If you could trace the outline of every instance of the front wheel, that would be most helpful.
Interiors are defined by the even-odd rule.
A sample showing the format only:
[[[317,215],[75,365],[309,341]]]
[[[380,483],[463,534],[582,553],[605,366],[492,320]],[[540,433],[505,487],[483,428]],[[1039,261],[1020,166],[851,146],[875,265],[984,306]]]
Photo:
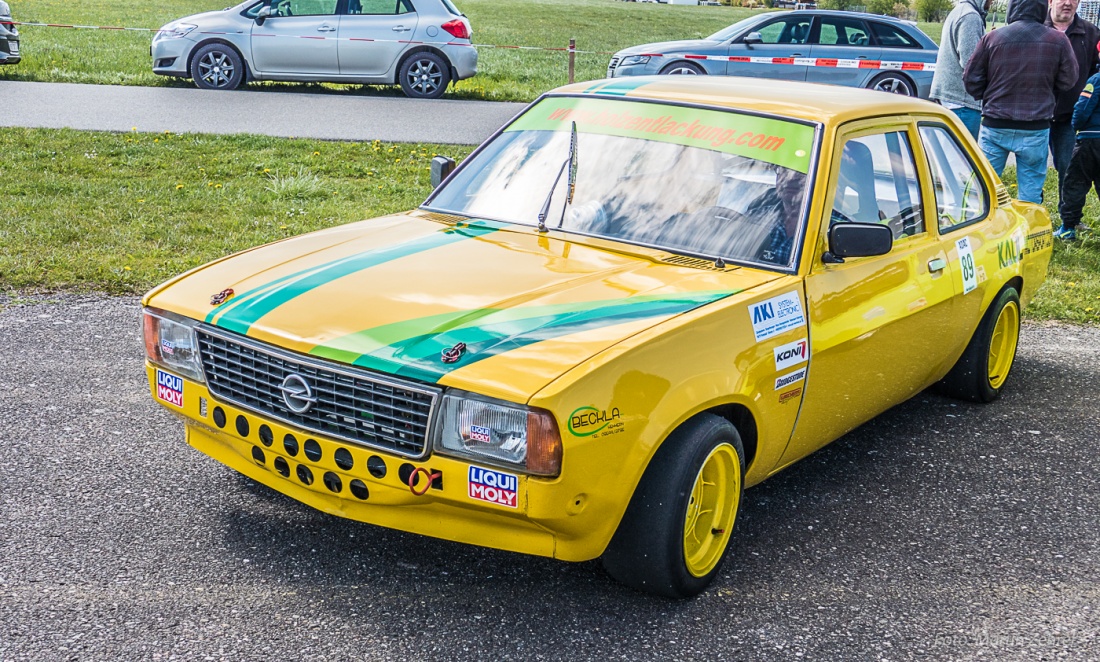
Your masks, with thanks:
[[[245,69],[242,59],[234,49],[224,44],[214,43],[202,47],[197,51],[192,59],[190,70],[192,78],[197,86],[204,89],[232,90],[237,88],[243,83],[245,76]]]
[[[876,76],[868,83],[868,89],[913,97],[918,96],[915,87],[911,81],[903,75],[887,72]]]
[[[997,297],[987,311],[962,356],[944,379],[937,385],[937,389],[946,395],[975,402],[990,402],[998,398],[1007,380],[1015,358],[1020,332],[1020,302],[1018,293],[1013,287],[1006,287]]]
[[[704,71],[697,65],[686,62],[679,62],[668,65],[659,72],[662,75],[703,75]]]
[[[687,422],[669,436],[650,462],[621,522],[602,558],[605,569],[618,581],[639,590],[672,598],[687,598],[698,594],[710,584],[726,554],[741,500],[745,468],[744,451],[736,428],[723,418],[710,414],[700,414]]]
[[[406,96],[413,98],[435,99],[442,96],[450,81],[449,68],[442,58],[430,52],[420,52],[409,57],[402,65],[399,72],[399,79],[402,90]]]

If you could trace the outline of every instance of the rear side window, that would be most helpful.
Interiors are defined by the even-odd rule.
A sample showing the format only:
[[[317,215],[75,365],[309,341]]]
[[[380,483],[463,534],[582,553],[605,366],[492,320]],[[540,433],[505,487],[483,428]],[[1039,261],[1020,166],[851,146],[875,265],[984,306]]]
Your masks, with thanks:
[[[988,210],[988,197],[980,176],[962,148],[951,133],[943,126],[921,126],[919,132],[928,158],[936,198],[938,225],[942,234],[984,217]]]
[[[828,16],[821,19],[819,35],[817,43],[821,45],[862,46],[869,45],[870,40],[865,26],[862,21],[839,17]]]
[[[870,22],[871,29],[878,41],[883,47],[902,48],[919,48],[920,44],[911,37],[898,28],[884,23]]]

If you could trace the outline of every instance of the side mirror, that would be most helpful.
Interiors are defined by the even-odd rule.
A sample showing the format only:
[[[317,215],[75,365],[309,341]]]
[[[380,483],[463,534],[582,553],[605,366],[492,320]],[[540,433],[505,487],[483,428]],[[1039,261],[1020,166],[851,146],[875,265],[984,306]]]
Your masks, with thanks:
[[[837,223],[832,225],[829,231],[829,250],[822,258],[827,263],[838,263],[849,257],[863,257],[883,255],[888,254],[892,248],[893,238],[893,233],[889,226],[871,223]]]
[[[743,38],[742,42],[747,45],[762,44],[763,40],[762,35],[758,32],[754,31],[749,33]]]
[[[431,177],[431,184],[433,189],[437,188],[454,170],[456,166],[456,162],[452,159],[444,156],[437,156],[432,159],[430,167]]]
[[[272,15],[272,8],[268,5],[264,5],[266,6],[261,7],[255,19],[256,24],[262,26],[266,19]]]

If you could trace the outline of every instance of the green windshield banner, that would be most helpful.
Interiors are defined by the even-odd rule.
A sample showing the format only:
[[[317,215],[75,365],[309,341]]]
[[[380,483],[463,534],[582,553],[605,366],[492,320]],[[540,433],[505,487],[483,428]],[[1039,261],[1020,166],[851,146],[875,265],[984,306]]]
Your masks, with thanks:
[[[507,131],[537,130],[570,131],[571,122],[576,122],[578,132],[644,139],[707,149],[743,156],[807,173],[814,139],[814,127],[786,120],[759,117],[735,112],[623,100],[567,97],[549,97],[524,114],[509,127]]]

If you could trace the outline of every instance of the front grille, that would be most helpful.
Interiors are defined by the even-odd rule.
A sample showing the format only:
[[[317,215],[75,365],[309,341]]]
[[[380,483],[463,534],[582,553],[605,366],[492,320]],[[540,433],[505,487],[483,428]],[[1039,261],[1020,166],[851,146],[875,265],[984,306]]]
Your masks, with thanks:
[[[620,57],[613,57],[610,61],[607,70],[607,78],[613,77],[613,74],[620,60]]]
[[[253,411],[322,435],[392,452],[409,457],[421,457],[426,454],[431,420],[439,390],[355,370],[341,368],[326,362],[294,354],[232,334],[201,326],[197,332],[203,368],[209,389],[215,397]],[[286,404],[281,387],[288,375],[298,375],[308,383],[316,400],[304,413],[295,413]]]

